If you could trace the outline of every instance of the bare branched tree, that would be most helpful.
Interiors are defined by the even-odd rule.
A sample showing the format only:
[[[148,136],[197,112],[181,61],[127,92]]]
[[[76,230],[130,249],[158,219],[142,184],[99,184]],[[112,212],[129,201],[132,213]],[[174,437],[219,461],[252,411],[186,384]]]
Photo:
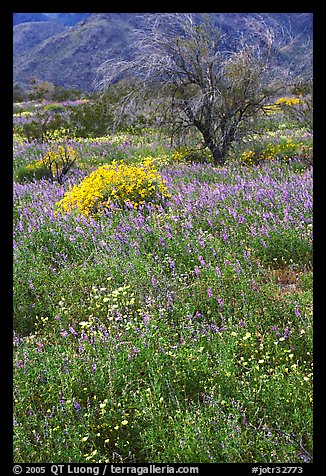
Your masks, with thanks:
[[[229,150],[235,140],[241,138],[257,114],[291,80],[291,71],[276,61],[280,50],[286,46],[286,39],[283,30],[267,26],[262,18],[252,18],[244,24],[244,31],[231,39],[227,34],[222,34],[207,15],[200,20],[192,14],[172,13],[174,14],[149,14],[149,22],[140,30],[135,31],[135,40],[132,46],[132,58],[123,60],[111,59],[102,64],[99,73],[102,78],[99,82],[99,86],[104,89],[123,78],[136,78],[135,86],[124,96],[119,105],[122,109],[131,108],[156,94],[157,100],[164,102],[174,122],[175,131],[183,132],[188,128],[196,128],[202,136],[203,144],[211,150],[215,164],[224,165]]]

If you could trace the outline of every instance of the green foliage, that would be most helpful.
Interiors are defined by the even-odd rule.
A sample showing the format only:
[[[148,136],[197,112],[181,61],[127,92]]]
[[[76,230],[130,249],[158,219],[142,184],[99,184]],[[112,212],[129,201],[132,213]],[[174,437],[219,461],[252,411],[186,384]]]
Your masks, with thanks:
[[[272,233],[262,243],[261,240],[253,240],[253,247],[257,248],[257,255],[263,264],[278,267],[278,266],[295,265],[299,265],[302,267],[310,268],[312,266],[313,254],[312,243],[308,240],[304,233],[293,230],[279,230]]]
[[[86,102],[76,107],[76,106],[70,109],[70,127],[75,137],[96,137],[104,135],[112,129],[112,112],[98,99],[94,102]]]
[[[89,138],[68,142],[63,139],[70,131],[44,132],[47,144],[15,142],[14,162],[25,166],[18,169],[14,191],[14,278],[13,295],[14,317],[14,461],[73,463],[208,463],[278,463],[286,461],[295,464],[312,461],[312,359],[313,332],[312,301],[312,233],[310,199],[311,169],[266,160],[257,167],[244,167],[238,163],[243,149],[236,150],[239,160],[224,167],[213,167],[206,152],[184,147],[173,152],[154,130],[146,129],[141,133]],[[106,209],[103,214],[57,213],[55,205],[74,189],[80,192],[86,174],[90,175],[97,168],[92,177],[99,179],[99,171],[108,170],[110,182],[106,192],[123,199],[135,189],[143,206]],[[284,130],[275,135],[259,136],[243,146],[262,155],[269,142],[288,144]],[[163,206],[155,206],[140,194],[160,184],[161,176],[170,197]],[[66,164],[83,166],[83,170],[75,170],[67,182],[56,183]],[[154,184],[148,181],[152,166],[144,173],[143,163],[154,164],[160,175],[153,174]],[[293,144],[302,143],[298,138],[304,131],[291,131]],[[90,183],[96,199],[101,180]],[[112,161],[118,157],[125,161],[118,171]],[[85,135],[93,128],[85,123]],[[43,177],[48,181],[27,181]]]
[[[26,100],[26,94],[21,86],[17,84],[16,83],[13,87],[13,102],[22,102]]]
[[[313,331],[309,317],[305,326],[295,323],[291,325],[290,337],[284,338],[282,333],[268,331],[261,321],[251,333],[246,327],[228,326],[227,330],[210,338],[201,333],[200,320],[189,329],[189,315],[184,311],[179,317],[178,327],[172,328],[167,316],[162,320],[150,307],[139,303],[128,285],[113,288],[110,280],[101,283],[101,290],[94,286],[86,299],[90,312],[82,318],[78,313],[72,318],[69,303],[63,298],[58,305],[58,318],[51,320],[40,316],[38,334],[18,343],[16,348],[15,401],[17,423],[15,427],[16,458],[47,462],[158,462],[183,463],[206,462],[280,462],[287,458],[298,462],[296,438],[301,438],[303,430],[311,435],[311,413],[303,423],[297,410],[311,406],[311,372],[309,348],[299,347]],[[294,308],[294,300],[288,296],[286,306]],[[281,431],[286,427],[286,435],[297,435],[286,439]],[[105,323],[98,319],[100,315],[109,317]],[[45,442],[43,432],[45,427],[47,440],[51,445]],[[77,343],[83,333],[84,339],[81,345]],[[40,384],[30,386],[37,378]],[[299,363],[300,354],[306,361]],[[117,309],[123,314],[119,319]]]
[[[313,148],[312,135],[301,129],[301,135],[304,137],[300,137],[300,129],[298,129],[298,138],[294,135],[290,136],[288,132],[274,131],[265,131],[264,134],[259,134],[249,137],[242,145],[242,151],[237,150],[241,162],[246,165],[258,165],[263,163],[276,161],[282,163],[292,163],[294,160],[294,168],[297,164],[298,171],[301,168],[312,165],[313,161]],[[244,144],[246,147],[244,150]]]
[[[46,111],[57,113],[61,113],[65,111],[65,107],[59,104],[55,104],[55,103],[53,104],[45,105],[44,108],[45,112]]]
[[[51,82],[45,81],[41,82],[35,81],[28,95],[29,99],[32,100],[41,100],[50,99],[53,91],[54,90],[54,86]]]
[[[75,100],[79,99],[82,97],[84,97],[84,93],[83,93],[77,89],[68,89],[61,86],[55,85],[51,95],[51,100],[61,102],[59,101]]]
[[[190,163],[201,163],[212,162],[213,157],[211,151],[207,147],[200,149],[183,146],[176,149],[172,156],[173,160],[180,162],[184,161]]]
[[[41,160],[37,160],[26,165],[22,165],[18,168],[16,172],[15,179],[17,182],[22,183],[25,181],[39,180],[44,178],[45,179],[50,179],[51,175],[48,166]]]
[[[68,118],[62,113],[62,109],[59,105],[59,108],[50,109],[40,108],[35,110],[27,120],[22,120],[14,124],[14,131],[25,136],[30,143],[34,140],[42,142],[46,141],[46,134],[50,131],[54,131],[63,128],[68,127]]]
[[[71,147],[58,143],[53,149],[45,153],[41,153],[41,158],[22,166],[17,169],[15,177],[16,181],[21,183],[25,181],[48,179],[52,181],[56,181],[61,185],[64,179],[64,178],[74,165],[77,159],[77,152]]]

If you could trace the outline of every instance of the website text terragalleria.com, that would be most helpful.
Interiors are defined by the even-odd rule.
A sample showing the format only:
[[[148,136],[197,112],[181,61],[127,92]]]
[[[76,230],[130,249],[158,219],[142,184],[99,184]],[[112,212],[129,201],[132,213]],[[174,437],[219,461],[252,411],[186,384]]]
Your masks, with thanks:
[[[163,466],[157,466],[154,464],[150,464],[146,466],[125,466],[105,465],[100,473],[100,467],[94,466],[77,466],[63,465],[57,464],[59,465],[52,465],[50,469],[52,474],[57,475],[63,474],[63,467],[65,470],[65,474],[92,474],[95,476],[109,474],[136,474],[140,476],[144,474],[199,474],[199,467],[184,466],[174,467],[169,465]]]

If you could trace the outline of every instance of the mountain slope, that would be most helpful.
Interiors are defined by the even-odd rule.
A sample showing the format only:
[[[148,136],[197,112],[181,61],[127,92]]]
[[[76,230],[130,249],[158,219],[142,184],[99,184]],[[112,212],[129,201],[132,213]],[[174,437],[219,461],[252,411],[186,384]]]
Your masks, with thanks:
[[[62,24],[56,22],[44,21],[40,21],[36,22],[31,22],[21,23],[14,26],[13,47],[13,51],[16,58],[21,55],[30,51],[33,47],[42,42],[46,39],[51,37],[61,32],[66,29]]]
[[[34,76],[42,80],[50,81],[60,86],[71,87],[89,91],[93,89],[93,83],[96,68],[103,62],[108,59],[109,55],[126,54],[131,36],[132,14],[126,19],[123,14],[93,14],[87,19],[80,22],[76,25],[51,36],[22,54],[14,56],[14,83],[27,83],[29,77]]]
[[[94,14],[38,14],[48,16],[52,21],[47,22],[49,29],[46,33],[46,23],[42,22],[23,23],[14,27],[14,42],[15,46],[14,55],[14,82],[19,84],[26,85],[31,77],[35,77],[43,81],[50,81],[57,85],[89,91],[94,90],[94,82],[98,66],[107,59],[119,56],[128,57],[130,53],[130,44],[133,38],[132,31],[143,26],[145,20],[153,14],[121,13],[96,13]],[[295,14],[287,13],[261,14],[266,24],[272,25],[279,21],[283,28],[290,31],[297,38],[286,54],[292,59],[299,55],[303,45],[307,40],[312,38],[312,15],[308,13]],[[245,17],[255,16],[258,14],[220,13],[212,14],[217,26],[228,32],[236,32],[243,28]],[[69,27],[63,25],[68,21],[67,15],[81,15],[81,21]],[[54,28],[54,23],[60,26]]]
[[[13,24],[15,25],[28,22],[34,22],[47,21],[48,19],[45,13],[14,13],[13,16]]]
[[[86,18],[91,14],[88,13],[13,13],[13,24],[16,25],[23,23],[47,21],[51,21],[65,26],[69,26],[73,25]]]

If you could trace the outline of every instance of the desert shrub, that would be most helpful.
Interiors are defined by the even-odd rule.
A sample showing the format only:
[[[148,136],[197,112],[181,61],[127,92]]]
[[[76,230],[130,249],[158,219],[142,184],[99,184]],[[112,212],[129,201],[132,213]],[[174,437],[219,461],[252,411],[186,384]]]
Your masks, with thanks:
[[[285,111],[287,107],[291,107],[296,106],[300,104],[302,104],[302,100],[298,97],[281,97],[275,101],[275,103],[264,106],[263,109],[264,113],[270,115],[281,113]]]
[[[294,127],[304,127],[311,131],[313,128],[313,101],[311,93],[300,93],[299,95],[292,97],[285,96],[277,99],[274,104],[269,104],[263,108],[264,113],[270,116],[271,121],[273,124],[273,115],[287,121]],[[276,123],[280,121],[276,121]]]
[[[38,159],[26,165],[23,165],[19,167],[16,173],[16,177],[15,178],[17,182],[22,183],[25,181],[39,180],[43,178],[50,179],[50,173],[47,167],[44,163],[42,159]]]
[[[282,97],[278,99],[275,104],[277,107],[281,108],[285,106],[292,106],[302,104],[302,100],[300,98],[296,97]]]
[[[277,100],[276,105],[284,114],[289,120],[302,127],[306,127],[307,129],[312,130],[313,128],[313,110],[312,95],[308,94],[306,95],[302,95],[299,97],[282,97]]]
[[[45,111],[53,112],[57,112],[59,113],[64,112],[65,108],[64,106],[56,103],[51,103],[53,104],[49,104],[43,107]]]
[[[240,158],[243,163],[247,165],[256,165],[262,162],[278,160],[281,160],[286,162],[294,158],[299,158],[302,154],[306,155],[308,146],[302,142],[296,142],[290,139],[286,139],[279,142],[267,142],[255,143],[251,148],[246,150],[241,154]],[[309,154],[311,155],[312,151],[310,150]]]
[[[46,141],[51,141],[60,143],[64,140],[68,140],[71,136],[70,130],[69,129],[64,127],[60,127],[60,128],[47,131],[45,134],[45,137]]]
[[[167,196],[167,190],[159,173],[153,167],[150,160],[140,164],[128,165],[122,162],[114,162],[111,164],[101,166],[87,177],[78,185],[69,190],[61,201],[57,204],[59,209],[69,212],[76,208],[85,215],[100,212],[114,204],[117,204],[123,208],[127,205],[136,208],[145,203],[159,203]]]
[[[26,165],[23,165],[18,168],[15,179],[19,182],[30,181],[34,179],[39,180],[43,178],[51,180],[53,182],[55,181],[62,184],[65,177],[77,160],[77,152],[72,147],[61,144],[59,144],[53,149],[44,154],[42,152],[40,158]]]
[[[23,102],[25,99],[26,101],[26,93],[23,89],[19,84],[14,84],[13,89],[13,101],[16,102]]]
[[[40,109],[35,112],[25,111],[20,114],[16,114],[14,117],[14,132],[24,135],[29,142],[36,140],[42,142],[46,141],[46,134],[50,131],[59,129],[63,127],[67,127],[69,122],[68,113],[62,109],[56,110],[50,110]]]
[[[98,137],[107,134],[112,128],[112,112],[98,100],[94,101],[88,102],[85,101],[76,106],[69,107],[69,119],[70,127],[75,137]]]
[[[177,162],[200,163],[204,163],[212,161],[212,154],[210,150],[206,147],[201,149],[192,147],[181,146],[174,152],[172,156],[173,160]]]

